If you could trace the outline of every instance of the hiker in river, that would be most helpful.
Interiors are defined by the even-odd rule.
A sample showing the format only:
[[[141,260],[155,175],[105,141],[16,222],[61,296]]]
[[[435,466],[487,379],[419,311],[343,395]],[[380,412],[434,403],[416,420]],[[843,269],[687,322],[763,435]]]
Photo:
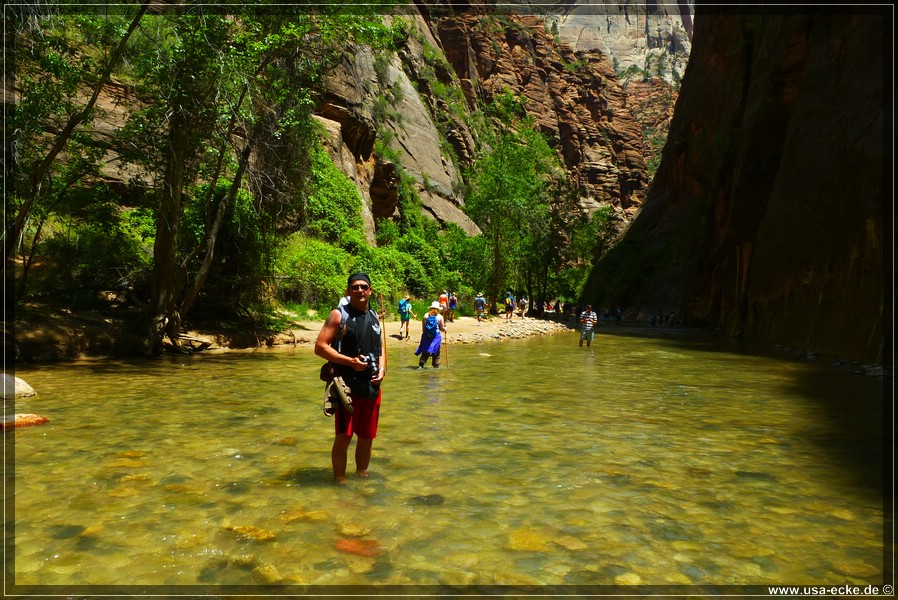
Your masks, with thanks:
[[[580,315],[579,320],[581,332],[580,333],[579,346],[582,347],[585,339],[586,342],[589,348],[594,338],[594,328],[598,321],[598,318],[591,305],[587,305],[585,310]]]
[[[376,313],[370,308],[371,282],[366,273],[358,272],[348,278],[346,294],[349,298],[348,304],[339,306],[330,312],[317,338],[314,351],[316,355],[327,360],[333,367],[340,398],[333,407],[335,420],[335,437],[332,449],[332,464],[335,480],[339,483],[346,483],[347,453],[354,433],[357,438],[355,454],[356,475],[367,478],[373,441],[376,436],[382,392],[381,387],[387,368],[385,337]]]
[[[416,357],[420,355],[418,369],[423,369],[428,359],[431,358],[433,368],[438,368],[440,363],[440,356],[442,341],[442,333],[446,333],[445,321],[441,313],[442,307],[439,302],[435,301],[431,304],[427,315],[422,319],[422,334],[419,346],[415,352]]]

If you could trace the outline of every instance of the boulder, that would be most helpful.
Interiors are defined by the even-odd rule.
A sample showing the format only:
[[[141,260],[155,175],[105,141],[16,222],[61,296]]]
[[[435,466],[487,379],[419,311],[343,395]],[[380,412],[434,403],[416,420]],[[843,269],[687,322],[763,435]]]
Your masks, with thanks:
[[[38,395],[33,388],[22,379],[4,373],[2,377],[3,385],[3,400],[31,397]]]

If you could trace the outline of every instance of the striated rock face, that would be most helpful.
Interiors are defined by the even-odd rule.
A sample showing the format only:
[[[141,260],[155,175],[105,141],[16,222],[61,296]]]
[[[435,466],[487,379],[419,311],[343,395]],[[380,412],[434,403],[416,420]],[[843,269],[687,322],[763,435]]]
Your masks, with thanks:
[[[343,63],[328,79],[326,100],[318,109],[319,117],[339,123],[339,128],[331,127],[332,141],[331,154],[336,157],[344,152],[338,146],[343,145],[354,158],[356,164],[338,163],[346,174],[355,181],[373,216],[388,217],[398,215],[398,180],[397,165],[401,165],[415,182],[425,213],[441,223],[454,222],[471,235],[479,234],[479,228],[460,210],[461,199],[456,197],[454,190],[461,186],[461,178],[454,163],[445,156],[441,148],[441,139],[425,97],[419,94],[403,66],[415,73],[415,60],[405,66],[397,55],[379,64],[368,48],[359,48],[346,54]],[[374,145],[378,135],[385,141],[396,162],[373,160]],[[424,49],[419,42],[417,51],[407,49],[405,58],[420,59]],[[373,220],[365,223],[369,237],[373,237]],[[462,138],[471,136],[466,130],[459,134]],[[421,23],[416,22],[419,28],[427,30]]]
[[[518,0],[518,4],[535,13],[544,13],[551,30],[557,32],[559,40],[577,50],[599,50],[616,65],[619,73],[634,67],[672,83],[682,76],[690,53],[693,28],[694,3],[684,0],[674,3],[652,3],[629,1],[606,2],[591,0],[560,0],[545,2],[533,2]]]
[[[852,14],[735,15],[696,15],[694,44],[662,160],[644,206],[619,244],[595,265],[584,295],[596,305],[624,305],[632,317],[647,319],[654,311],[675,312],[688,324],[720,327],[732,334],[860,360],[880,362],[891,356],[891,326],[884,321],[885,274],[891,274],[892,222],[885,203],[884,52],[886,18],[858,7]]]
[[[582,204],[589,210],[608,204],[627,213],[633,213],[641,203],[648,183],[640,126],[629,109],[626,96],[618,83],[611,64],[599,51],[574,52],[570,47],[559,46],[546,31],[544,20],[533,16],[506,15],[499,21],[485,18],[477,13],[437,18],[433,25],[448,59],[460,79],[469,104],[473,106],[492,101],[499,93],[510,92],[525,99],[527,112],[535,118],[540,129],[558,148],[573,181],[583,192]]]
[[[576,53],[571,47],[558,44],[541,17],[511,14],[497,17],[489,6],[441,7],[429,4],[408,10],[404,17],[411,31],[397,55],[385,61],[362,49],[349,53],[339,71],[331,77],[326,99],[318,113],[321,117],[339,124],[329,129],[337,136],[331,153],[337,158],[348,153],[354,157],[353,165],[342,159],[343,170],[356,182],[374,217],[397,216],[397,167],[413,178],[426,215],[441,223],[456,223],[472,236],[480,231],[464,213],[462,170],[472,164],[482,145],[474,130],[475,114],[502,92],[510,92],[526,100],[526,109],[557,149],[581,195],[581,207],[590,212],[604,205],[614,208],[623,223],[629,220],[641,204],[648,186],[646,155],[652,152],[645,144],[641,124],[637,121],[608,57],[596,49]],[[376,138],[385,143],[396,165],[374,165],[371,158]]]
[[[673,115],[673,111],[679,92],[667,82],[659,78],[632,78],[624,82],[622,86],[627,96],[629,106],[641,128],[645,145],[645,157],[651,175],[651,165],[660,160],[660,151],[666,141]]]

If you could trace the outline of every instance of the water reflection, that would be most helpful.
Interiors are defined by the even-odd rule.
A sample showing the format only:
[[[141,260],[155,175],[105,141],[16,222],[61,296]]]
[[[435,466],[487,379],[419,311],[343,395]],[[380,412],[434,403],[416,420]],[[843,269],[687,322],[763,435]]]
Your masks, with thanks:
[[[51,423],[7,435],[15,444],[15,585],[406,585],[697,585],[876,582],[883,578],[882,433],[882,391],[879,381],[819,365],[733,351],[701,336],[670,339],[600,334],[591,348],[578,348],[573,335],[452,348],[450,368],[416,370],[413,349],[393,351],[370,477],[343,488],[330,484],[331,420],[321,414],[320,361],[306,348],[133,363],[114,362],[26,367],[18,373],[40,393],[27,409],[50,417]]]

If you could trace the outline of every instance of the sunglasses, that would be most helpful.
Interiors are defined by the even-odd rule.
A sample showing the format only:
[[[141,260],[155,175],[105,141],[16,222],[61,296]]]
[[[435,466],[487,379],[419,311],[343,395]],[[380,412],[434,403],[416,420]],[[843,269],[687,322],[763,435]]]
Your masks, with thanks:
[[[353,285],[349,288],[353,291],[366,291],[370,289],[370,286],[365,284],[360,284],[356,285]]]

